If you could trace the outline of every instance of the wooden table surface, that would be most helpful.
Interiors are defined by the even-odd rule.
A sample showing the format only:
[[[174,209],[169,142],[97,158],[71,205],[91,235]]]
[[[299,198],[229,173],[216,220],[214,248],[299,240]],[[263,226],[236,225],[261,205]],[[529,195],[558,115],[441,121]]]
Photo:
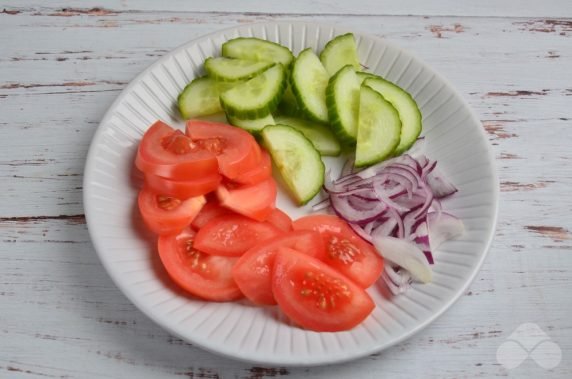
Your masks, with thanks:
[[[511,376],[518,377],[572,378],[572,1],[557,1],[393,1],[201,1],[41,1],[0,1],[0,378],[52,377],[65,378],[105,377],[148,378],[264,378],[268,377],[349,378],[442,378]],[[492,145],[501,182],[500,219],[490,254],[470,289],[445,315],[419,334],[387,351],[348,364],[309,368],[260,367],[215,356],[168,334],[136,309],[112,283],[98,259],[88,235],[82,205],[82,174],[88,146],[103,114],[130,80],[155,60],[182,43],[206,33],[237,24],[272,20],[294,20],[336,23],[385,38],[414,53],[450,80],[478,113]],[[497,361],[497,349],[521,323],[535,323],[561,348],[562,360],[556,368],[547,371],[530,359],[510,370]]]

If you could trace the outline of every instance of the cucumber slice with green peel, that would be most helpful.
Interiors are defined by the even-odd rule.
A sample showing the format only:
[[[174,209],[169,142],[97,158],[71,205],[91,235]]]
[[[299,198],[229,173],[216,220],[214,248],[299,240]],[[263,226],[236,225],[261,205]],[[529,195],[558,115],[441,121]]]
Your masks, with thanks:
[[[233,125],[241,128],[251,133],[252,134],[257,135],[265,126],[269,125],[273,125],[276,123],[272,115],[269,114],[264,117],[257,119],[248,120],[238,118],[231,116],[227,116],[228,122]]]
[[[219,99],[221,94],[232,87],[237,84],[232,84],[220,83],[209,77],[201,77],[194,80],[186,86],[178,97],[178,107],[181,114],[184,119],[189,119],[193,117],[204,116],[222,112],[222,107]]]
[[[280,63],[287,67],[288,67],[294,58],[292,52],[287,48],[279,44],[273,42],[252,37],[239,37],[225,42],[222,46],[222,54],[224,57],[244,59],[256,61],[262,61]]]
[[[366,72],[356,72],[360,85],[363,84],[364,81],[369,78],[380,78],[380,77],[374,74]]]
[[[329,128],[325,125],[298,118],[285,116],[276,116],[274,119],[277,124],[287,125],[292,127],[301,132],[311,142],[321,155],[326,156],[338,156],[341,151],[341,146]]]
[[[366,85],[362,85],[360,91],[360,99],[358,128],[355,165],[357,167],[365,167],[379,162],[391,156],[395,149],[399,145],[401,130],[401,122],[397,110],[376,91]]]
[[[415,101],[410,94],[398,86],[380,77],[376,76],[377,77],[365,79],[364,84],[378,92],[397,109],[402,123],[400,142],[393,154],[398,155],[409,149],[415,142],[421,133],[422,127],[422,115]]]
[[[274,64],[272,62],[258,61],[220,57],[214,58],[210,57],[205,60],[204,66],[209,76],[219,81],[237,81],[249,79],[264,71]]]
[[[348,33],[336,37],[328,42],[320,54],[320,59],[330,76],[334,75],[343,67],[350,64],[356,71],[361,69],[357,53],[357,48],[355,39],[352,33]]]
[[[319,153],[314,147],[312,143],[299,131],[287,125],[272,125],[264,128],[261,133],[262,139],[264,144],[270,153],[273,161],[278,169],[290,193],[299,205],[305,204],[313,198],[321,189],[324,182],[325,168]]]
[[[271,68],[223,93],[220,97],[221,104],[228,116],[231,116],[243,119],[256,119],[264,117],[275,110],[282,98],[286,85],[286,76],[284,68],[281,64],[275,64]]]
[[[326,88],[328,84],[329,76],[316,54],[309,48],[302,51],[294,61],[292,69],[290,84],[298,105],[302,113],[308,118],[315,121],[326,123],[328,122],[328,112],[326,102]]]
[[[358,131],[358,115],[360,103],[360,85],[354,69],[351,65],[346,65],[335,74],[329,81],[326,92],[326,99],[331,127],[334,133],[342,143],[349,145],[355,144]]]

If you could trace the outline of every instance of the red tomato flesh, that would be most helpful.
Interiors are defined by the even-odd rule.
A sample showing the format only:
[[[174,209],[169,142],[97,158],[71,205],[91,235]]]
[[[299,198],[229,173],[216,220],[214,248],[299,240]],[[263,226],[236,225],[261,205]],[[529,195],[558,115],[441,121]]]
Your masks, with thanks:
[[[218,162],[215,155],[211,152],[204,149],[186,136],[180,131],[172,128],[161,121],[157,121],[145,133],[139,146],[135,163],[137,168],[142,172],[176,180],[191,180],[200,178],[218,172]]]
[[[250,248],[246,253],[239,258],[236,264],[233,268],[232,274],[235,281],[245,296],[250,300],[256,304],[272,305],[276,303],[272,291],[272,269],[276,252],[283,247],[291,248],[297,251],[319,259],[323,259],[325,254],[325,248],[321,237],[317,232],[303,230],[291,232],[274,238]]]
[[[145,174],[145,182],[148,187],[157,193],[175,197],[181,199],[185,199],[206,194],[217,189],[222,177],[217,172],[200,178],[191,180],[172,180],[167,178],[163,178],[152,174]]]
[[[208,201],[195,218],[192,222],[191,225],[195,230],[199,230],[211,220],[217,217],[225,215],[233,215],[237,213],[221,206],[215,199],[214,201]]]
[[[255,184],[263,181],[268,178],[272,175],[272,164],[271,159],[269,153],[264,150],[261,150],[261,159],[258,165],[254,166],[249,170],[242,173],[234,179],[235,182],[243,184]]]
[[[270,213],[265,221],[275,226],[279,229],[287,232],[293,230],[292,223],[292,219],[284,212],[278,208],[274,208]]]
[[[322,235],[326,248],[326,257],[323,261],[348,277],[361,287],[366,288],[375,283],[381,274],[383,269],[384,262],[373,246],[361,238],[349,227],[345,221],[336,216],[330,215],[309,215],[301,218],[293,222],[293,226],[294,230],[313,230],[318,232]]]
[[[259,183],[252,185],[238,185],[230,183],[225,184],[221,184],[218,188],[216,193],[221,205],[238,213],[248,217],[259,221],[263,221],[267,219],[275,206],[277,191],[276,183],[272,177],[269,178]]]
[[[230,179],[234,179],[260,165],[261,159],[261,153],[260,148],[252,136],[247,132],[239,128],[229,125],[221,123],[199,120],[188,120],[186,126],[186,135],[202,148],[216,155],[220,173]]]
[[[240,256],[250,248],[257,244],[282,234],[282,232],[271,224],[256,221],[240,215],[229,215],[217,217],[211,220],[198,231],[195,240],[195,248],[203,252],[214,255],[229,256]]]
[[[275,257],[272,280],[272,286],[275,299],[282,310],[288,317],[301,326],[316,331],[326,331],[331,332],[347,330],[351,329],[363,321],[375,309],[375,304],[365,290],[355,284],[345,276],[321,261],[288,248],[280,248]]]
[[[193,219],[199,212],[206,201],[204,197],[200,196],[182,200],[172,197],[157,194],[145,186],[140,192],[138,198],[138,206],[143,219],[148,228],[157,234],[161,235],[177,233],[190,224]]]
[[[234,281],[231,274],[233,266],[237,259],[210,255],[200,252],[193,247],[195,232],[186,227],[180,234],[160,237],[158,243],[159,256],[169,276],[182,288],[192,294],[207,300],[218,301],[228,301],[242,298],[242,293]]]

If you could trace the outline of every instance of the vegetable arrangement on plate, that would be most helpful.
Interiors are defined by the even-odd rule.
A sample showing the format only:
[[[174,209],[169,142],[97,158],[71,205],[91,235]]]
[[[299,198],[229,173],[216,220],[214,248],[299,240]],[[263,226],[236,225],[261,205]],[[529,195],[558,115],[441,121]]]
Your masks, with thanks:
[[[361,72],[354,36],[346,33],[331,40],[319,55],[307,48],[296,57],[285,46],[255,38],[236,38],[222,44],[222,56],[205,59],[204,66],[207,75],[190,82],[177,99],[180,113],[187,120],[185,133],[158,120],[147,130],[139,146],[135,164],[144,175],[145,183],[139,194],[139,209],[146,226],[157,235],[159,256],[168,274],[181,288],[205,300],[230,301],[244,298],[258,305],[277,305],[295,324],[317,331],[338,331],[351,329],[365,319],[376,306],[367,291],[382,275],[393,293],[402,292],[413,278],[426,283],[431,279],[432,250],[439,243],[462,232],[462,222],[441,210],[439,200],[457,191],[425,156],[399,155],[410,149],[418,139],[421,129],[421,114],[414,100],[406,91],[375,74]],[[273,163],[292,199],[302,207],[321,193],[328,197],[314,206],[313,210],[328,209],[335,214],[314,214],[294,220],[276,207],[277,184],[272,174]],[[331,179],[321,156],[339,156],[343,151],[353,155],[340,178]],[[228,124],[197,119],[224,111]]]

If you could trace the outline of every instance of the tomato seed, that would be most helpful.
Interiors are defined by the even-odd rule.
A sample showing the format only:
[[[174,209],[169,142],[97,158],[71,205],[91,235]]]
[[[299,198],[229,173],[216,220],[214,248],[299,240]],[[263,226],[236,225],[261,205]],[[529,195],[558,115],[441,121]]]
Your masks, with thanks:
[[[169,211],[175,209],[180,206],[181,202],[182,201],[176,198],[162,195],[158,195],[157,198],[157,203],[158,207],[164,210]]]

